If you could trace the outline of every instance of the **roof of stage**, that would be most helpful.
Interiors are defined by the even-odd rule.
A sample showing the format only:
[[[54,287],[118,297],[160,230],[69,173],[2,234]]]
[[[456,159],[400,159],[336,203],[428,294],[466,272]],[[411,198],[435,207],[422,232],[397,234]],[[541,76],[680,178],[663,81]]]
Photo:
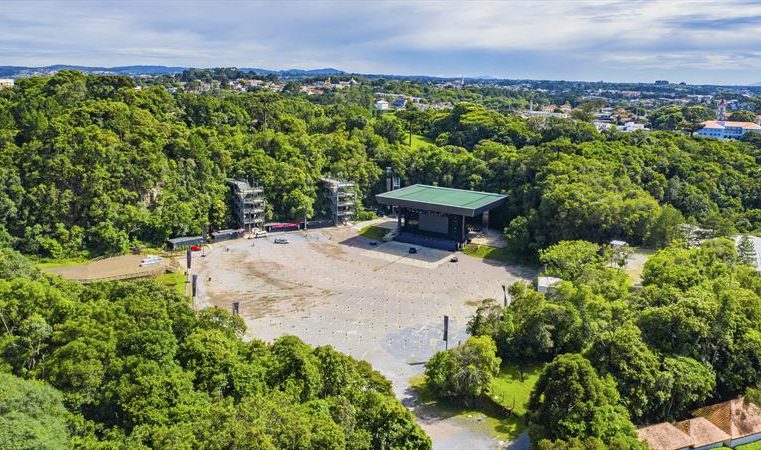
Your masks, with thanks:
[[[472,217],[494,208],[504,203],[507,197],[499,194],[416,184],[392,191],[376,195],[376,199],[380,204],[410,208]]]

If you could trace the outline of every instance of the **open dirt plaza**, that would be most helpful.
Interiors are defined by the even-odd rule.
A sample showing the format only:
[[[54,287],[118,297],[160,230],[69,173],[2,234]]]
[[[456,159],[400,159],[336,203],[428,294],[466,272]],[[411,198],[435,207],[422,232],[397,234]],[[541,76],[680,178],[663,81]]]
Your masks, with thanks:
[[[233,302],[240,302],[240,314],[246,321],[249,336],[269,341],[286,334],[296,335],[311,345],[331,345],[338,350],[369,362],[392,381],[397,395],[409,406],[415,408],[414,394],[409,387],[411,378],[422,373],[425,361],[436,351],[444,349],[442,335],[444,314],[450,316],[450,346],[466,339],[465,326],[480,301],[486,298],[503,299],[502,285],[533,277],[535,272],[458,254],[459,262],[449,262],[453,253],[416,246],[417,253],[409,254],[410,245],[393,242],[371,244],[371,240],[357,235],[361,225],[352,227],[332,228],[284,234],[289,244],[274,244],[275,234],[263,239],[232,241],[218,244],[202,258],[195,254],[192,271],[199,274],[197,307],[215,306],[231,310]],[[421,417],[421,422],[438,449],[491,448],[497,444],[492,438],[457,419]],[[383,226],[392,227],[395,222],[383,222]]]

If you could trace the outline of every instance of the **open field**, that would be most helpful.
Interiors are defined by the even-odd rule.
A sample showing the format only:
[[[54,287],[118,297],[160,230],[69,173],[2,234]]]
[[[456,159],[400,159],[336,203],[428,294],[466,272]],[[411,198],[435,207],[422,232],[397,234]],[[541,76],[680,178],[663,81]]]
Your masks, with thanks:
[[[146,256],[143,255],[124,255],[116,257],[108,258],[77,264],[63,264],[51,267],[47,267],[38,265],[43,271],[50,273],[59,275],[65,278],[84,282],[88,282],[106,280],[116,280],[136,278],[148,276],[157,276],[163,274],[166,269],[166,261],[158,264],[142,267],[140,267],[141,260]]]
[[[248,327],[248,336],[270,341],[285,334],[293,334],[312,345],[332,345],[338,350],[369,362],[392,381],[397,395],[408,407],[417,408],[417,396],[410,386],[410,379],[422,373],[424,363],[434,352],[445,348],[442,338],[443,314],[450,317],[450,344],[455,345],[466,338],[465,324],[483,298],[502,298],[502,284],[534,277],[534,271],[461,255],[458,263],[449,262],[450,252],[419,247],[416,254],[408,254],[409,245],[392,242],[371,246],[368,239],[357,234],[362,227],[323,230],[285,234],[290,243],[283,245],[273,244],[273,234],[265,239],[233,241],[218,245],[203,258],[195,258],[194,267],[200,274],[198,306],[216,306],[230,310],[233,302],[240,302],[240,312]],[[419,415],[421,423],[431,436],[437,449],[488,448],[498,446],[498,440],[453,417]]]
[[[185,295],[186,285],[186,277],[184,273],[180,272],[168,272],[158,276],[157,281],[178,292]]]

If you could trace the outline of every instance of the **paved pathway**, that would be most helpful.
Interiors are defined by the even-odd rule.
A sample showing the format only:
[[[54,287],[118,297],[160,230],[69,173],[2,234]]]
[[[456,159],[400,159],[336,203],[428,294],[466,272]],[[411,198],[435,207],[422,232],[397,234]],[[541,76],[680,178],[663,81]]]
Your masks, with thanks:
[[[338,350],[369,362],[392,381],[397,396],[410,407],[414,407],[415,398],[409,387],[409,379],[422,373],[424,363],[434,352],[445,348],[442,339],[443,315],[450,315],[451,346],[467,338],[464,327],[481,299],[502,297],[502,284],[533,276],[533,273],[461,255],[457,263],[449,262],[450,253],[421,247],[415,255],[407,253],[408,246],[392,242],[371,246],[369,240],[356,236],[356,229],[344,228],[286,234],[288,245],[273,244],[274,235],[264,239],[234,241],[219,245],[204,258],[196,258],[194,264],[200,275],[199,306],[216,306],[230,309],[232,302],[240,302],[240,312],[248,327],[248,336],[270,341],[284,334],[293,334],[312,345],[332,345]],[[427,417],[419,420],[433,440],[435,449],[489,449],[499,445],[494,439],[459,419]]]

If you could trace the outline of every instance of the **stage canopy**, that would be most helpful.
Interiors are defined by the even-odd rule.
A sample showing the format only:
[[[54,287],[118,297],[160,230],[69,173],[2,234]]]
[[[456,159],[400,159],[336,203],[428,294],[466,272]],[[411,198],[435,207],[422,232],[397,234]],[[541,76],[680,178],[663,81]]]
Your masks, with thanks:
[[[435,212],[468,217],[474,217],[498,206],[505,203],[507,196],[498,194],[416,184],[392,191],[376,195],[376,199],[380,204]]]

